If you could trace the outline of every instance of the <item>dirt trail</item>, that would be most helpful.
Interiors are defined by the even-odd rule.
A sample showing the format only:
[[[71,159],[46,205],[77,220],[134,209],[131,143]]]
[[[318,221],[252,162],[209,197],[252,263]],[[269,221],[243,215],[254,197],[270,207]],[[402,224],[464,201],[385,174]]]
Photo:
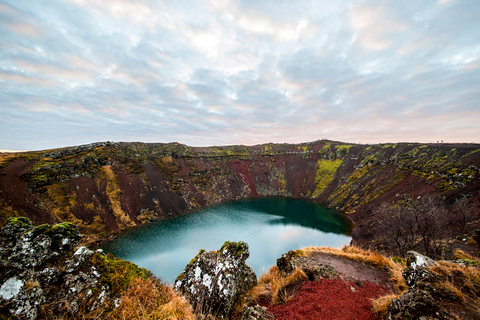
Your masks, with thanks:
[[[346,279],[353,280],[368,281],[380,285],[389,287],[389,281],[390,275],[388,271],[375,268],[368,264],[342,257],[320,252],[311,252],[303,261],[309,266],[315,267],[321,265],[330,265],[339,273],[343,275]]]

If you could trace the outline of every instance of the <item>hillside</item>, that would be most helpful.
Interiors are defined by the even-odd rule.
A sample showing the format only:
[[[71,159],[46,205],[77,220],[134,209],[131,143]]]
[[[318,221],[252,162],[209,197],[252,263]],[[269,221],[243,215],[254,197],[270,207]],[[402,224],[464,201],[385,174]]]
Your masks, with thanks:
[[[384,235],[379,227],[379,214],[384,203],[395,205],[407,203],[426,196],[435,196],[448,211],[458,211],[461,205],[468,209],[462,233],[471,233],[477,226],[480,197],[480,144],[418,144],[412,143],[361,145],[322,140],[310,143],[294,144],[267,144],[254,146],[192,147],[176,143],[163,144],[141,143],[117,143],[105,142],[53,150],[19,153],[0,153],[0,225],[9,217],[27,216],[34,224],[68,222],[79,225],[80,230],[91,241],[105,238],[128,228],[184,213],[190,210],[232,200],[251,197],[282,196],[311,199],[346,213],[356,226],[352,235],[355,242],[361,245],[381,246]]]

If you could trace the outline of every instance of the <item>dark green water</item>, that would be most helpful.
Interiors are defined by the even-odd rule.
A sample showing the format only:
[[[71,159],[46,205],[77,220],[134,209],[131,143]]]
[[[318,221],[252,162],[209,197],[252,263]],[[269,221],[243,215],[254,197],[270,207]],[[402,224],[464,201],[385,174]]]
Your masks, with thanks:
[[[133,262],[150,270],[165,281],[172,283],[183,270],[189,261],[202,249],[209,251],[219,249],[226,240],[247,242],[250,249],[250,256],[247,260],[247,264],[252,267],[258,276],[269,269],[283,253],[306,246],[327,246],[339,248],[351,241],[352,224],[344,214],[309,201],[287,198],[258,198],[241,200],[205,208],[183,216],[157,222],[125,233],[114,240],[100,246],[104,251]]]

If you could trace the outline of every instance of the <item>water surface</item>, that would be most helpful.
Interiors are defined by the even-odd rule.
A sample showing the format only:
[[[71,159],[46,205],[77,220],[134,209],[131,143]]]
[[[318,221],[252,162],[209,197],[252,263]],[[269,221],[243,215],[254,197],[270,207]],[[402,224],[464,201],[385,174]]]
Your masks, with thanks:
[[[218,250],[225,241],[246,241],[250,249],[250,256],[247,260],[247,264],[252,267],[258,276],[269,269],[283,253],[306,246],[327,246],[339,248],[351,241],[352,222],[343,214],[310,201],[287,198],[257,198],[236,201],[201,209],[185,215],[153,223],[124,233],[111,242],[105,243],[101,246],[104,251],[133,262],[150,270],[165,281],[171,284],[200,249]]]

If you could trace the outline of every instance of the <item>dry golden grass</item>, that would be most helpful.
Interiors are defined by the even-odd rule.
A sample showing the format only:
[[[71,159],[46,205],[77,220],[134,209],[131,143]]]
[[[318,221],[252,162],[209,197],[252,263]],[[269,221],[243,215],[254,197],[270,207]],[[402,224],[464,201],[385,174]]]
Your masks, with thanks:
[[[100,177],[103,178],[106,183],[106,193],[110,201],[114,215],[121,228],[125,228],[135,226],[135,223],[131,219],[127,213],[122,210],[121,206],[120,197],[121,193],[120,191],[116,174],[113,171],[111,166],[103,166]]]
[[[389,295],[382,296],[376,299],[372,299],[372,308],[373,312],[374,312],[383,318],[385,318],[387,314],[387,310],[393,299],[396,299],[400,296],[396,294],[387,294]]]
[[[41,284],[37,281],[26,281],[25,284],[24,288],[27,292],[28,291],[36,287],[39,287],[40,285]]]
[[[129,287],[126,293],[121,299],[121,303],[119,307],[115,309],[110,318],[122,320],[133,319],[171,320],[195,320],[195,316],[189,303],[183,298],[179,296],[169,287],[163,285],[157,280],[151,278],[144,280],[137,277]]]
[[[459,249],[456,249],[453,255],[454,259],[465,259],[475,261],[479,261],[478,257],[475,257]],[[474,241],[473,238],[472,240]]]
[[[437,261],[437,265],[427,268],[432,272],[434,276],[430,278],[431,283],[429,285],[433,288],[431,292],[434,297],[440,304],[445,303],[451,308],[453,313],[457,310],[467,310],[470,315],[474,314],[480,320],[480,270],[476,267],[467,267],[454,263],[443,261]],[[373,300],[373,311],[383,317],[386,317],[387,309],[393,299],[397,299],[399,295],[387,295]],[[461,259],[466,259],[463,254]]]
[[[295,269],[292,273],[286,276],[280,272],[280,270],[275,266],[273,266],[268,273],[262,275],[258,282],[258,284],[247,293],[246,298],[247,302],[256,300],[262,296],[269,297],[273,304],[278,304],[289,301],[292,297],[283,289],[288,285],[307,277],[304,272],[299,269]]]

